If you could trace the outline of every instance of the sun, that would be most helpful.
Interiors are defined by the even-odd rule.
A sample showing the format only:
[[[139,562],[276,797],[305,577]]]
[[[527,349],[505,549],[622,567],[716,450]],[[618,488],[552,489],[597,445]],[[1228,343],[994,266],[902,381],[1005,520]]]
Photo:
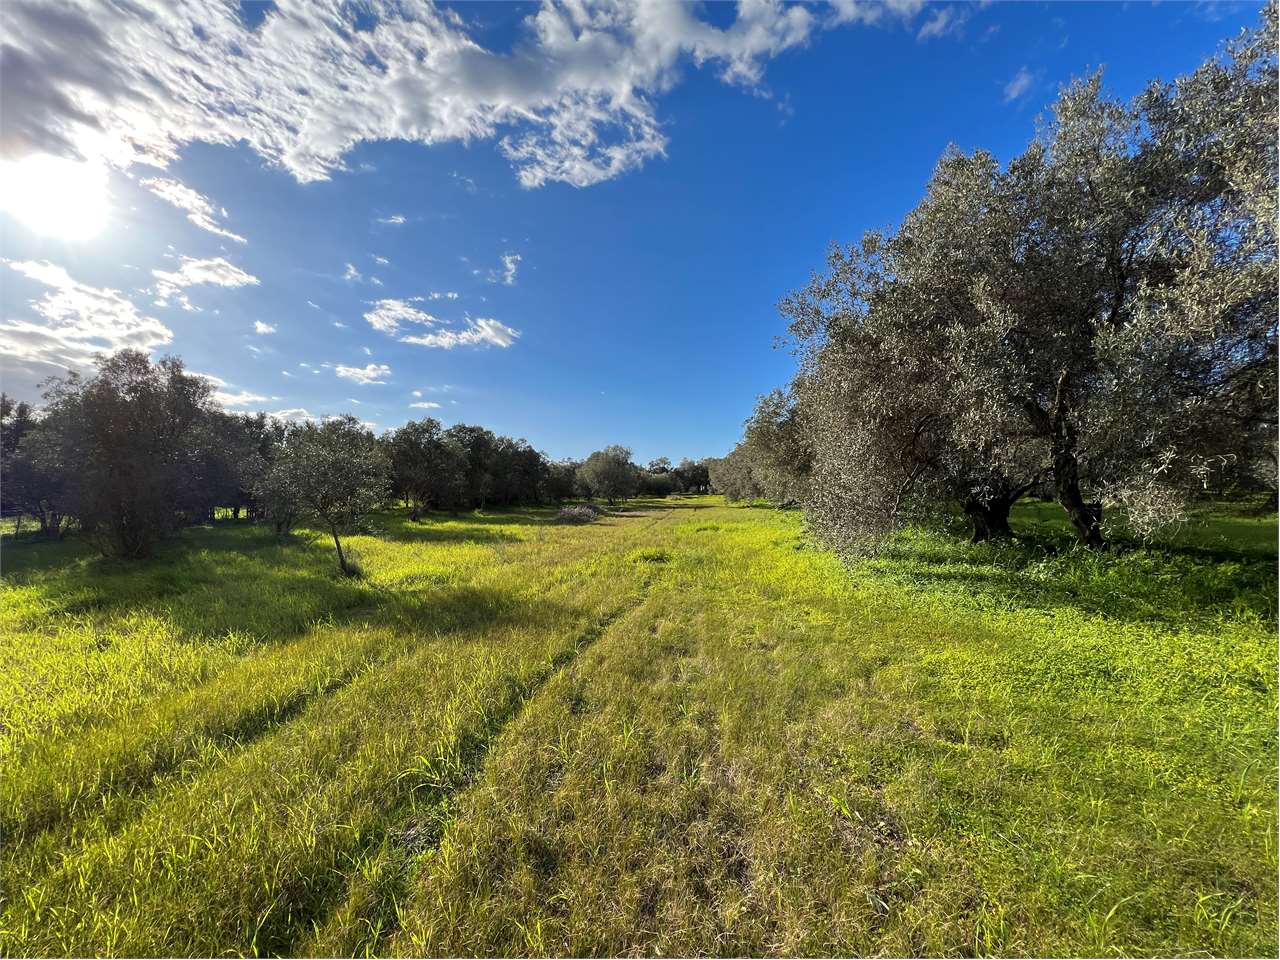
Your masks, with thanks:
[[[44,154],[34,154],[18,160],[0,162],[0,207],[33,232],[71,242],[85,241],[99,233],[107,223],[109,207],[106,167],[98,162],[81,162]]]

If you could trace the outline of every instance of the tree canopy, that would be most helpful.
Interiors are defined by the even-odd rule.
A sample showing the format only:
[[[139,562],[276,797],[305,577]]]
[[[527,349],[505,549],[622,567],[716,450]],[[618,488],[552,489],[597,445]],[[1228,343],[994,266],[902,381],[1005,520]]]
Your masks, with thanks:
[[[799,493],[812,526],[831,543],[845,548],[878,538],[907,518],[959,507],[972,518],[976,538],[1007,533],[1009,506],[1028,490],[1042,484],[1063,508],[1083,544],[1104,544],[1104,508],[1119,508],[1129,526],[1144,534],[1183,516],[1187,499],[1216,476],[1274,476],[1276,409],[1276,87],[1275,6],[1260,28],[1241,37],[1191,75],[1171,84],[1154,84],[1127,104],[1105,94],[1100,73],[1066,86],[1033,143],[1005,166],[988,152],[945,151],[919,204],[894,231],[868,233],[860,243],[831,249],[826,270],[780,304],[800,356],[800,371],[787,392],[762,399],[741,446],[720,469],[725,483],[785,502]]]

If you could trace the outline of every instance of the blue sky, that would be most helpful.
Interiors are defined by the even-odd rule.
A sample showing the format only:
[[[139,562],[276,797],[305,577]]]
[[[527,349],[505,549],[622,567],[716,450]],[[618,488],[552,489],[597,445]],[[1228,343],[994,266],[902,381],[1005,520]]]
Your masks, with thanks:
[[[213,377],[227,409],[319,417],[348,411],[383,430],[424,414],[525,438],[554,457],[581,456],[610,442],[629,444],[638,458],[720,455],[735,443],[755,396],[787,381],[793,362],[773,341],[784,331],[774,304],[822,264],[826,246],[894,223],[917,202],[934,163],[948,142],[1009,157],[1024,146],[1061,83],[1102,65],[1110,89],[1130,97],[1152,79],[1188,72],[1259,13],[1252,4],[925,4],[915,0],[828,6],[607,4],[603,6],[347,4],[284,11],[273,6],[163,5],[147,20],[92,5],[50,8],[13,0],[0,7],[3,177],[0,200],[0,372],[6,392],[33,399],[43,376],[86,363],[94,350],[128,345],[184,357],[190,369]]]

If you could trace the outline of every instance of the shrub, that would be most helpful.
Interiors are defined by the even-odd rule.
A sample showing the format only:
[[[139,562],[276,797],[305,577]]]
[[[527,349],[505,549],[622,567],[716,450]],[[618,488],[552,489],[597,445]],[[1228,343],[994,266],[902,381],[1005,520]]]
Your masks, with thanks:
[[[575,524],[592,523],[603,513],[595,504],[580,504],[562,507],[557,516],[557,522],[562,523]]]

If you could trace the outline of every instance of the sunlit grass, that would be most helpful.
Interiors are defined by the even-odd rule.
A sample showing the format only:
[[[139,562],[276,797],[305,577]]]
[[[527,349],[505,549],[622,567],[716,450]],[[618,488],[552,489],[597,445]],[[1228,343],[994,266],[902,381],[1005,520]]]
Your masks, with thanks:
[[[420,525],[386,514],[350,542],[366,574],[360,581],[337,577],[329,547],[306,535],[284,543],[246,523],[191,530],[143,566],[101,562],[77,546],[3,542],[0,642],[5,777],[0,794],[5,898],[0,950],[7,954],[380,953],[427,954],[961,954],[1274,953],[1276,933],[1275,516],[1218,515],[1165,543],[1098,556],[1071,549],[1048,508],[1019,507],[1020,544],[981,548],[919,530],[850,569],[808,544],[796,513],[732,507],[704,498],[655,503],[584,526],[554,524],[552,510],[430,518]]]

